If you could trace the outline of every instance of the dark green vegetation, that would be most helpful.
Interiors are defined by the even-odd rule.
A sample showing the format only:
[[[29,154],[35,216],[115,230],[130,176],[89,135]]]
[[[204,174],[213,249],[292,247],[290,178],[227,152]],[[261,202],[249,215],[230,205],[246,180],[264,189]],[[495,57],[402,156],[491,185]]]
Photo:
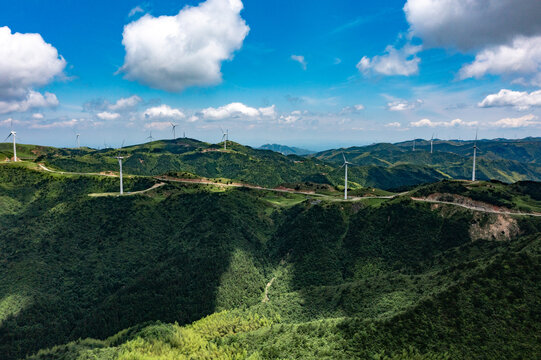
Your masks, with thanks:
[[[52,169],[74,172],[89,172],[118,171],[118,163],[114,157],[120,153],[125,157],[123,164],[126,173],[145,176],[158,175],[170,172],[185,172],[208,178],[223,178],[268,187],[297,183],[308,183],[333,186],[337,191],[343,189],[342,149],[330,150],[306,156],[285,155],[269,150],[255,149],[229,141],[228,151],[224,151],[221,144],[211,144],[188,138],[178,138],[125,147],[119,150],[113,149],[94,150],[86,148],[77,149],[53,148],[18,144],[20,157],[42,163]],[[349,161],[358,165],[349,167],[349,188],[371,187],[396,190],[445,179],[471,179],[472,160],[471,156],[473,143],[469,142],[447,141],[436,141],[434,154],[429,153],[429,142],[417,140],[417,151],[412,152],[410,143],[381,144],[343,149]],[[541,138],[518,140],[480,140],[477,168],[478,179],[493,179],[511,183],[522,180],[541,181],[541,165],[538,160],[541,156]],[[0,156],[11,157],[11,144],[4,143],[0,145]]]
[[[309,155],[325,162],[343,163],[342,152],[347,156],[347,160],[363,167],[368,166],[381,167],[391,169],[403,166],[405,164],[418,166],[426,171],[431,170],[439,173],[442,178],[471,179],[473,146],[473,141],[451,141],[435,140],[433,147],[434,152],[430,154],[430,141],[416,139],[416,151],[412,150],[413,141],[394,144],[387,144],[383,143],[361,147],[353,147],[345,149],[329,150]],[[541,180],[541,138],[528,138],[519,140],[498,139],[494,140],[482,140],[478,142],[477,178],[484,180],[494,179],[506,182],[515,182],[521,180]]]
[[[431,204],[412,201],[408,195],[385,199],[344,202],[330,198],[279,193],[245,188],[222,188],[206,185],[171,183],[144,194],[120,197],[88,197],[88,193],[116,191],[118,178],[51,174],[32,170],[32,163],[0,164],[0,353],[3,360],[21,359],[30,354],[32,359],[245,359],[323,358],[354,359],[540,359],[541,347],[541,218],[481,213],[446,204],[434,209]],[[438,193],[476,197],[479,202],[503,201],[508,208],[539,209],[540,183],[524,182],[513,184],[444,182],[414,189],[417,197]],[[155,182],[151,178],[135,177],[125,180],[128,192],[148,188]],[[488,234],[504,231],[498,242]]]

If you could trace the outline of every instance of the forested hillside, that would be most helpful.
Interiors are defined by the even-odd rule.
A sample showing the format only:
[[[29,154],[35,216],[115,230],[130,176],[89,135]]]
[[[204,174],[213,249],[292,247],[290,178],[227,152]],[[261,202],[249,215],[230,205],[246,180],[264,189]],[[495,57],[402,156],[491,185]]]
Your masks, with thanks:
[[[114,149],[93,150],[88,148],[72,149],[25,145],[19,145],[19,157],[41,163],[52,169],[71,172],[118,172],[117,154],[124,156],[123,166],[126,173],[146,176],[159,175],[169,172],[186,172],[209,178],[221,178],[268,187],[304,182],[334,186],[338,189],[343,186],[342,152],[353,165],[349,170],[350,189],[367,186],[385,189],[398,189],[445,179],[470,179],[472,168],[471,152],[473,144],[469,142],[435,141],[434,153],[430,153],[426,141],[417,141],[417,151],[412,151],[409,143],[385,144],[330,150],[307,156],[285,155],[269,150],[255,149],[229,141],[227,150],[223,150],[223,144],[211,144],[188,138],[179,138],[174,140],[164,140]],[[511,183],[522,180],[541,181],[541,167],[537,160],[541,154],[541,142],[536,139],[517,140],[487,140],[479,142],[480,150],[477,163],[477,178],[485,180],[493,179]],[[4,143],[0,145],[0,153],[7,158],[12,157],[10,144]]]
[[[107,193],[117,190],[118,177],[50,174],[28,163],[0,164],[0,352],[5,359],[56,359],[303,358],[424,359],[516,358],[535,359],[540,358],[541,290],[541,217],[492,213],[441,203],[429,203],[412,199],[442,199],[450,203],[471,199],[472,203],[516,212],[541,213],[540,183],[526,182],[509,185],[496,182],[443,182],[418,188],[409,193],[393,197],[338,201],[336,197],[273,192],[265,190],[170,182],[154,190],[136,195],[90,197],[89,193]],[[149,177],[130,177],[125,180],[126,191],[147,189],[157,181]]]

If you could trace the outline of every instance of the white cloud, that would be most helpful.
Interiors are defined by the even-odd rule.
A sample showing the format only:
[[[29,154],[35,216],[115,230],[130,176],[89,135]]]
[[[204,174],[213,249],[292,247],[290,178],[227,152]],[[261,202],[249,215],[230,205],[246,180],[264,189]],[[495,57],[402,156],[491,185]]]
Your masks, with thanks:
[[[263,108],[259,108],[259,111],[261,115],[267,117],[274,118],[278,115],[276,113],[276,109],[275,105],[274,105],[267,107]]]
[[[415,127],[473,127],[478,125],[478,121],[464,121],[461,119],[456,119],[449,121],[445,121],[435,122],[425,118],[415,122],[410,122],[410,126]]]
[[[80,122],[76,119],[72,119],[70,120],[58,121],[50,123],[37,123],[30,125],[30,128],[39,129],[63,128],[64,128],[77,126],[76,125]]]
[[[32,113],[32,118],[37,119],[42,119],[44,118],[43,114],[39,113],[34,113],[33,115]]]
[[[307,63],[305,60],[304,56],[298,55],[291,55],[291,59],[294,61],[298,62],[302,66],[303,70],[306,70],[307,68]]]
[[[479,0],[408,0],[404,7],[405,13],[412,35],[422,38],[425,45],[440,47],[454,47],[461,50],[469,50],[486,46],[507,43],[519,35],[530,36],[541,33],[541,21],[538,20],[541,13],[541,1],[535,0],[499,0],[495,1]]]
[[[62,75],[66,62],[58,53],[56,48],[44,41],[40,34],[30,34],[12,33],[9,27],[0,27],[0,113],[17,112],[27,111],[32,108],[58,105],[58,101],[55,95],[50,93],[40,94],[32,89],[49,83],[56,77]]]
[[[357,65],[357,67],[364,75],[368,75],[371,73],[376,73],[389,76],[395,75],[408,76],[413,75],[418,73],[418,67],[421,60],[415,55],[422,50],[422,46],[414,46],[407,43],[403,48],[397,49],[390,45],[386,47],[384,55],[379,56],[375,56],[371,59],[365,56],[361,59]]]
[[[143,114],[145,118],[156,119],[180,119],[185,117],[185,115],[180,109],[172,108],[168,105],[162,104],[162,105],[146,109]]]
[[[138,13],[143,12],[145,11],[139,6],[135,6],[137,7],[132,8],[129,13],[128,16],[128,17],[132,17]]]
[[[355,113],[361,111],[365,109],[364,105],[360,104],[358,104],[351,106],[347,106],[341,109],[340,114],[348,114]]]
[[[392,122],[384,125],[386,126],[384,127],[392,127],[397,128],[401,127],[401,124],[398,122]]]
[[[154,122],[151,122],[144,125],[145,130],[146,129],[155,130],[165,130],[169,128],[170,128],[171,125],[170,122],[166,121],[158,121]]]
[[[293,114],[287,115],[281,115],[279,118],[279,123],[284,124],[292,124],[298,121],[301,117],[292,113]]]
[[[99,119],[104,120],[115,120],[119,118],[121,114],[104,111],[97,114],[96,115]]]
[[[201,117],[210,120],[220,120],[228,118],[249,118],[268,117],[275,118],[276,116],[275,106],[273,105],[269,107],[263,108],[256,108],[250,107],[242,103],[237,102],[231,103],[218,108],[211,107],[201,110]]]
[[[461,79],[470,78],[479,78],[487,74],[495,74],[499,75],[514,74],[523,75],[527,77],[533,76],[528,80],[523,78],[522,81],[531,83],[535,85],[541,85],[541,35],[534,37],[519,37],[514,40],[511,45],[503,45],[487,48],[476,55],[474,62],[463,66],[460,70],[459,74]]]
[[[124,73],[126,79],[133,80],[152,87],[169,91],[180,91],[187,87],[215,85],[222,81],[221,62],[232,58],[233,52],[241,48],[244,39],[250,30],[240,15],[243,5],[241,0],[208,0],[194,7],[186,6],[177,15],[154,17],[148,14],[124,27],[122,42],[126,50],[125,62],[119,71]]]
[[[387,103],[387,109],[390,111],[400,111],[411,110],[416,108],[422,104],[424,102],[420,99],[418,99],[414,102],[409,102],[406,100],[399,99],[401,100],[398,100]]]
[[[534,91],[530,93],[510,90],[506,89],[502,89],[496,94],[491,94],[485,97],[478,105],[480,107],[499,107],[512,106],[520,110],[526,110],[532,107],[541,106],[541,90]]]
[[[134,95],[127,98],[121,98],[115,102],[115,103],[108,106],[108,109],[112,111],[121,111],[133,108],[141,102],[142,100],[139,96],[135,95]]]
[[[500,128],[516,128],[536,126],[541,126],[541,121],[535,121],[539,118],[532,114],[531,114],[516,118],[504,118],[493,123],[492,126]]]
[[[25,98],[12,99],[2,100],[0,96],[0,114],[14,112],[24,112],[32,109],[58,106],[59,102],[55,94],[47,92],[46,91],[44,95],[38,92],[31,90],[29,90],[26,94]]]

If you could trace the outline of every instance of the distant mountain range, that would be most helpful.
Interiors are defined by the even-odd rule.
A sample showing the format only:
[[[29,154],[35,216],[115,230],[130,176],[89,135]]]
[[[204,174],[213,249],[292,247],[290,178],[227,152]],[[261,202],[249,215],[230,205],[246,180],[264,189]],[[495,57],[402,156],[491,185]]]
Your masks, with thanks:
[[[291,155],[291,154],[303,156],[301,155],[307,155],[315,152],[313,151],[296,147],[292,147],[284,145],[276,144],[267,144],[260,146],[259,149],[270,150],[281,153],[281,154],[286,155]]]

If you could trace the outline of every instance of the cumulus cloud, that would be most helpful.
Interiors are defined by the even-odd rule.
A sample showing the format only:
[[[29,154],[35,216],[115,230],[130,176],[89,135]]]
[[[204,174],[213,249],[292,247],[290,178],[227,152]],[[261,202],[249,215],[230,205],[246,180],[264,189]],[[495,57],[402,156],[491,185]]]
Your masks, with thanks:
[[[478,125],[478,121],[464,121],[461,119],[456,119],[449,121],[443,121],[435,122],[425,118],[415,122],[410,122],[410,126],[415,127],[473,127]]]
[[[235,102],[216,108],[211,107],[201,110],[201,117],[210,120],[220,120],[228,118],[249,118],[270,117],[274,118],[276,115],[275,106],[273,105],[269,107],[261,108],[256,108],[250,107],[244,104],[239,102]]]
[[[121,114],[104,111],[97,114],[96,115],[99,119],[104,120],[115,120],[121,117],[120,116],[120,115]]]
[[[44,118],[43,114],[39,113],[34,113],[33,115],[32,113],[32,118],[37,119],[42,119]]]
[[[167,105],[163,104],[162,105],[146,109],[143,114],[145,118],[154,119],[171,119],[171,120],[184,118],[185,114],[179,109],[173,108]]]
[[[534,91],[529,93],[505,89],[501,89],[497,94],[491,94],[485,97],[478,105],[480,107],[514,107],[520,110],[526,110],[532,107],[541,106],[541,90]]]
[[[121,98],[118,100],[113,104],[108,105],[108,109],[112,111],[122,111],[126,110],[131,109],[138,105],[142,100],[139,96],[135,95],[134,95],[127,98]]]
[[[13,112],[23,112],[37,108],[54,107],[58,106],[59,102],[55,94],[47,92],[43,94],[29,89],[24,98],[11,98],[4,100],[0,97],[0,114],[8,113]]]
[[[44,41],[40,34],[30,34],[12,33],[9,27],[0,27],[0,113],[17,112],[26,111],[33,108],[40,107],[55,106],[59,104],[55,95],[48,93],[42,94],[32,90],[50,83],[56,77],[62,75],[66,62],[58,53],[57,49]]]
[[[240,49],[249,29],[240,15],[243,5],[241,0],[208,0],[194,7],[186,6],[177,15],[154,17],[148,14],[124,27],[122,42],[126,51],[124,64],[119,71],[125,74],[125,79],[134,80],[151,87],[171,91],[179,91],[191,86],[205,86],[218,84],[222,81],[221,63],[233,57],[234,51]]]
[[[171,125],[171,123],[167,121],[154,121],[156,122],[151,122],[144,125],[145,130],[146,129],[153,130],[164,130],[168,129]]]
[[[528,114],[530,115],[525,115],[521,117],[515,118],[504,118],[497,121],[492,124],[494,127],[503,128],[519,128],[524,127],[541,126],[541,121],[535,121],[539,118],[532,114]]]
[[[519,35],[530,36],[541,33],[541,23],[538,18],[541,13],[541,2],[537,0],[500,0],[496,1],[476,0],[408,0],[404,7],[405,14],[412,34],[423,39],[425,45],[437,47],[452,47],[466,51],[487,46],[507,43]]]
[[[297,62],[302,66],[303,70],[306,70],[307,68],[307,63],[305,60],[304,56],[298,55],[291,55],[291,58],[292,60]]]
[[[301,119],[300,112],[295,112],[295,111],[290,114],[286,115],[281,115],[278,120],[280,124],[292,124],[296,122]]]
[[[386,126],[384,127],[388,127],[397,128],[401,127],[401,124],[398,122],[392,122],[384,125]]]
[[[541,85],[541,35],[534,37],[518,37],[509,45],[501,45],[488,48],[477,54],[473,62],[462,67],[459,73],[460,79],[471,78],[480,78],[487,74],[506,75],[522,75],[521,82],[536,85]]]
[[[361,59],[357,65],[358,70],[365,75],[375,73],[390,76],[395,75],[408,76],[418,74],[420,59],[415,55],[422,50],[422,46],[414,46],[410,44],[407,44],[399,50],[390,45],[386,47],[384,55],[379,56],[375,56],[371,59],[365,56]]]
[[[409,102],[406,100],[399,99],[401,100],[398,100],[387,103],[387,110],[392,111],[400,111],[411,110],[416,108],[422,104],[424,102],[420,99],[418,99],[414,102]]]

